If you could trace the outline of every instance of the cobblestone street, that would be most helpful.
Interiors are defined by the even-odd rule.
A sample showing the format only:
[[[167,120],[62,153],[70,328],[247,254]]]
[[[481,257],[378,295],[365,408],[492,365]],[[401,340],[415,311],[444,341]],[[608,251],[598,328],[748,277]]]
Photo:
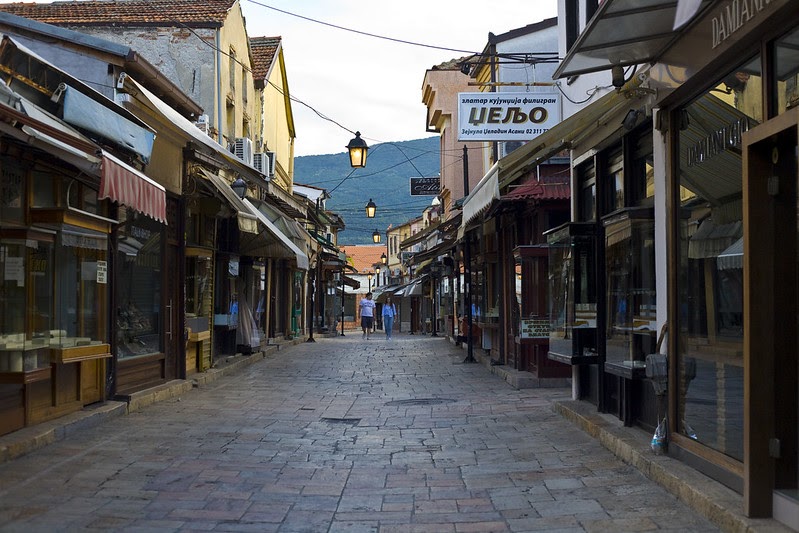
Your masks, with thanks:
[[[398,335],[388,343],[380,332],[367,342],[355,333],[284,348],[268,358],[175,399],[159,402],[138,412],[113,419],[0,466],[0,531],[239,531],[312,532],[667,531],[717,531],[712,524],[601,446],[596,440],[553,411],[550,401],[570,398],[570,389],[515,389],[479,364],[462,364],[464,353],[442,338]]]

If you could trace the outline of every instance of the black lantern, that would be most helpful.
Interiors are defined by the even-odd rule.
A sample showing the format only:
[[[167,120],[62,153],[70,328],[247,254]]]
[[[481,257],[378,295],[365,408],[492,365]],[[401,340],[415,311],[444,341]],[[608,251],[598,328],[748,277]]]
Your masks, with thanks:
[[[383,265],[386,265],[387,263],[387,257],[385,253],[382,253],[381,256],[381,261]]]
[[[380,243],[381,237],[380,232],[377,230],[375,230],[372,235],[374,244],[375,243]]]
[[[239,176],[230,186],[234,192],[239,198],[244,199],[247,191],[247,183]]]
[[[354,138],[350,141],[346,147],[348,149],[351,165],[354,168],[362,168],[366,166],[366,162],[368,150],[368,145],[360,138],[360,132],[356,132]]]
[[[367,203],[365,208],[366,210],[366,214],[367,218],[373,218],[375,217],[376,209],[376,205],[370,197],[370,199],[368,203]]]

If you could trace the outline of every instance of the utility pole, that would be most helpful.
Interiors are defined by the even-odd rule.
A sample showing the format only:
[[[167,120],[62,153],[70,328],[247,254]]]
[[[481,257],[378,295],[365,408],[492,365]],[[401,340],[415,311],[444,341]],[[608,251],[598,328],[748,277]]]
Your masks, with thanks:
[[[473,353],[472,324],[473,319],[472,314],[471,273],[471,261],[470,236],[466,234],[464,244],[464,288],[465,302],[464,302],[467,320],[467,355],[463,362],[466,363],[476,363]],[[469,193],[468,151],[467,147],[464,143],[463,150],[463,169],[464,197],[467,197]]]

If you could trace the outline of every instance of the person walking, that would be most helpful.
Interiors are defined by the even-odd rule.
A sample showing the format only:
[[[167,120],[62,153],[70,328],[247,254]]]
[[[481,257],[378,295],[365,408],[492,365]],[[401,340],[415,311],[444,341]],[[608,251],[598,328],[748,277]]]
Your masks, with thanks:
[[[368,340],[373,326],[374,317],[374,313],[376,305],[372,298],[372,292],[368,292],[365,297],[365,298],[360,301],[360,309],[361,325],[363,332],[362,338]]]
[[[395,305],[389,295],[383,305],[382,312],[383,325],[387,340],[391,340],[394,320],[397,313]]]

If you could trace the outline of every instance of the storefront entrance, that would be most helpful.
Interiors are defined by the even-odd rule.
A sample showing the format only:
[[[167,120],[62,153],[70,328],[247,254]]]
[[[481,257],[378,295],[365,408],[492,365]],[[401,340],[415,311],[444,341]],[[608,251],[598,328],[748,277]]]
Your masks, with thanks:
[[[749,516],[772,516],[799,530],[799,401],[797,316],[799,312],[799,267],[797,253],[799,206],[797,199],[797,127],[799,123],[799,108],[794,108],[744,134],[744,245],[741,250],[747,298],[744,311],[745,419],[744,430],[744,505]]]

